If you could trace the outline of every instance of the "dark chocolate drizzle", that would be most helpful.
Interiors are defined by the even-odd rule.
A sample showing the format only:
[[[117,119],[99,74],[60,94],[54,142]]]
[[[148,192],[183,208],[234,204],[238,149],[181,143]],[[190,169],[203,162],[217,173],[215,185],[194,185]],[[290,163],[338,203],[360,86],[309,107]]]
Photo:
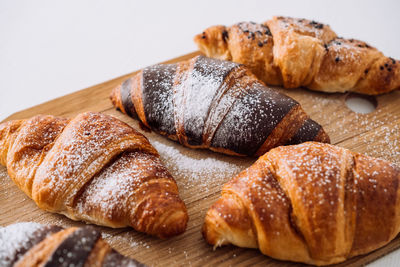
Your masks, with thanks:
[[[114,250],[111,251],[111,252],[106,255],[102,264],[102,267],[122,267],[126,266],[133,267],[145,267],[147,266],[133,259],[124,256],[120,254]]]
[[[248,91],[246,95],[235,102],[230,111],[224,118],[216,132],[212,141],[212,146],[228,149],[240,154],[249,155],[254,155],[278,124],[292,108],[300,104],[291,98],[281,94],[259,83],[255,83]]]
[[[80,267],[84,265],[94,246],[100,237],[100,232],[96,230],[92,227],[87,226],[87,227],[80,228],[72,233],[59,245],[45,265],[47,267],[66,267],[71,266]]]
[[[123,106],[127,114],[128,115],[135,118],[137,117],[137,115],[135,111],[134,105],[132,101],[131,91],[132,87],[132,78],[125,80],[122,84],[120,90],[121,94],[121,98]]]
[[[299,129],[293,137],[289,140],[288,145],[292,145],[314,140],[317,135],[322,127],[322,126],[317,123],[311,119],[307,119],[304,123]]]
[[[58,226],[52,225],[47,226],[46,224],[46,226],[42,226],[38,229],[31,233],[26,236],[26,241],[24,242],[24,246],[20,246],[14,250],[7,251],[11,254],[7,255],[5,260],[11,264],[6,266],[1,266],[4,267],[13,266],[26,252],[37,244],[44,240],[46,237],[54,233],[61,231],[63,228]],[[0,262],[4,262],[3,261],[0,257]],[[7,239],[2,241],[7,242]],[[17,245],[13,246],[16,247]],[[0,255],[3,256],[5,255]]]
[[[169,64],[167,65],[156,65],[143,69],[142,80],[142,97],[143,105],[147,122],[152,129],[158,132],[163,132],[169,135],[176,135],[173,101],[173,93],[172,89],[176,70],[176,64]]]

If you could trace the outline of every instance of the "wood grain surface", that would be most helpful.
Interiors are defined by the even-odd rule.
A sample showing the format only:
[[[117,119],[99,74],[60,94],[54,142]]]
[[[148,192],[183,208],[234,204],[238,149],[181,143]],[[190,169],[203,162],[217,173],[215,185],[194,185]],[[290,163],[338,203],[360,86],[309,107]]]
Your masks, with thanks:
[[[112,89],[125,79],[135,74],[135,72],[112,80],[10,115],[6,120],[27,118],[39,114],[49,114],[70,117],[85,111],[97,111],[112,115],[126,122],[146,135],[159,151],[163,161],[176,180],[180,190],[180,194],[187,206],[190,218],[186,233],[168,240],[161,240],[136,232],[130,228],[116,229],[96,227],[102,231],[104,237],[111,245],[122,253],[131,256],[148,265],[155,266],[299,266],[302,264],[277,261],[263,255],[254,249],[244,249],[232,246],[222,247],[215,250],[204,241],[201,235],[201,228],[206,211],[219,196],[221,187],[236,173],[251,165],[257,159],[253,158],[241,158],[226,156],[208,151],[187,149],[152,132],[143,132],[138,125],[138,122],[114,109],[109,99],[109,95]],[[358,152],[400,163],[400,90],[376,97],[377,107],[374,112],[367,114],[356,113],[346,107],[345,100],[348,94],[326,94],[303,89],[289,90],[277,88],[301,103],[304,109],[311,117],[322,125],[330,136],[332,143]],[[24,194],[10,180],[4,167],[0,167],[0,226],[5,226],[16,222],[29,221],[67,226],[83,226],[84,222],[75,222],[63,216],[42,211]],[[400,246],[400,238],[396,237],[390,244],[370,254],[353,258],[336,266],[360,266],[384,255]],[[176,62],[195,56],[199,53],[195,52],[169,61]]]

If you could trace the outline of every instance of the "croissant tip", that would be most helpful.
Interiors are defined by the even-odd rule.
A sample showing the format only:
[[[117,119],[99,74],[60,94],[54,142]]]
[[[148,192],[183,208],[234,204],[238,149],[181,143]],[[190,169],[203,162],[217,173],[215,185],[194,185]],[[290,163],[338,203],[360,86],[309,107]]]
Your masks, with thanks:
[[[208,229],[208,227],[206,221],[203,225],[202,232],[203,239],[210,245],[214,246],[214,247],[216,246],[216,242],[213,242],[213,240],[210,236]]]
[[[202,235],[204,239],[209,245],[213,246],[213,248],[214,252],[217,248],[229,243],[229,241],[228,241],[216,231],[217,227],[212,225],[213,224],[209,225],[209,223],[211,223],[206,221],[203,225],[202,231]]]
[[[325,132],[323,128],[321,128],[315,139],[315,141],[321,142],[322,143],[326,143],[330,144],[331,142],[329,135]]]
[[[193,39],[195,43],[198,43],[200,41],[202,34],[198,34],[194,36]]]
[[[209,210],[206,215],[202,229],[202,235],[204,239],[208,244],[212,245],[214,250],[216,249],[214,248],[221,246],[221,242],[218,242],[218,237],[219,235],[217,231],[216,230],[215,224],[213,224],[213,214],[212,210]]]
[[[186,210],[182,210],[177,212],[176,212],[168,217],[166,221],[165,221],[160,225],[156,231],[158,232],[157,236],[162,239],[167,239],[181,234],[185,232],[187,225],[188,220],[188,216]]]
[[[171,193],[167,195],[155,196],[147,198],[137,209],[132,219],[131,224],[136,230],[155,236],[162,239],[166,239],[184,233],[189,219],[186,207],[182,200],[176,195]]]
[[[111,92],[109,96],[109,98],[115,107],[116,104],[116,100],[117,96],[116,98],[117,89],[119,86],[115,87],[114,87]]]

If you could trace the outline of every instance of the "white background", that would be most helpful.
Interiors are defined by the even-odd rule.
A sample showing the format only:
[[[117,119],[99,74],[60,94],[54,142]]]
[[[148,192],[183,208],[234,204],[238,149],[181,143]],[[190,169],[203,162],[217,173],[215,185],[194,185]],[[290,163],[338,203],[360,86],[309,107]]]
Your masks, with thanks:
[[[0,0],[0,121],[15,112],[133,71],[140,68],[190,52],[197,49],[192,40],[193,36],[212,24],[231,24],[243,20],[264,21],[275,15],[284,15],[309,18],[329,24],[341,36],[361,39],[380,49],[387,55],[400,59],[400,1],[283,1],[279,0],[269,1],[132,1],[76,1],[38,0],[34,1]]]
[[[269,1],[160,1],[70,1],[42,0],[30,1],[0,0],[0,121],[15,112],[72,92],[97,84],[146,66],[197,50],[191,38],[206,27],[216,24],[232,24],[236,22],[247,20],[262,22],[276,15],[303,17],[329,24],[341,36],[363,40],[376,47],[389,56],[400,59],[400,1],[283,1],[279,0]],[[400,259],[400,250],[374,263],[380,265],[397,266]]]

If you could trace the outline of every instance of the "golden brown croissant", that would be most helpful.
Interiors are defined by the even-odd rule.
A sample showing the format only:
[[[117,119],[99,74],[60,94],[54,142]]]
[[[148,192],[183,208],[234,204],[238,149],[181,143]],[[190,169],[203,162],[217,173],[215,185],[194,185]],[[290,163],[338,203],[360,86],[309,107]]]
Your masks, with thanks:
[[[199,56],[177,64],[157,65],[146,68],[113,90],[111,97],[113,104],[123,112],[133,117],[138,117],[145,126],[188,147],[195,148],[204,148],[223,153],[234,155],[261,155],[270,149],[279,145],[300,143],[306,141],[312,141],[329,142],[329,138],[320,125],[310,119],[297,102],[291,98],[263,85],[256,77],[240,64]]]
[[[185,230],[188,219],[186,207],[179,197],[176,182],[162,164],[158,154],[145,137],[123,122],[113,117],[104,114],[88,112],[81,114],[70,120],[58,117],[41,115],[25,120],[10,121],[0,125],[0,163],[6,166],[10,177],[22,191],[35,201],[39,208],[52,212],[61,213],[74,220],[81,220],[92,223],[116,228],[130,226],[139,231],[164,238],[181,233]]]
[[[203,229],[203,235],[209,244],[216,246],[231,244],[243,247],[258,248],[264,254],[277,259],[320,265],[337,263],[357,255],[368,253],[388,243],[400,232],[400,210],[399,197],[400,168],[386,161],[354,153],[346,149],[331,145],[313,142],[308,142],[303,144],[276,148],[265,154],[250,167],[223,186],[222,196],[207,212]]]
[[[315,90],[327,92],[337,92],[354,91],[360,93],[372,95],[384,93],[400,88],[400,62],[385,56],[376,49],[359,40],[339,38],[328,25],[309,20],[286,17],[274,17],[262,24],[251,22],[241,22],[230,27],[220,26],[213,26],[205,30],[202,34],[198,34],[194,39],[201,51],[210,57],[233,61],[244,64],[259,78],[267,84],[276,85],[282,85],[287,88],[293,88],[303,86]]]
[[[126,267],[130,266],[133,267],[146,266],[133,259],[123,256],[109,246],[101,237],[101,233],[94,228],[89,226],[81,228],[74,227],[65,229],[61,227],[53,225],[43,225],[36,223],[26,222],[24,223],[16,223],[0,229],[0,266],[5,267],[14,267],[65,266],[79,266],[110,267],[117,266]]]

